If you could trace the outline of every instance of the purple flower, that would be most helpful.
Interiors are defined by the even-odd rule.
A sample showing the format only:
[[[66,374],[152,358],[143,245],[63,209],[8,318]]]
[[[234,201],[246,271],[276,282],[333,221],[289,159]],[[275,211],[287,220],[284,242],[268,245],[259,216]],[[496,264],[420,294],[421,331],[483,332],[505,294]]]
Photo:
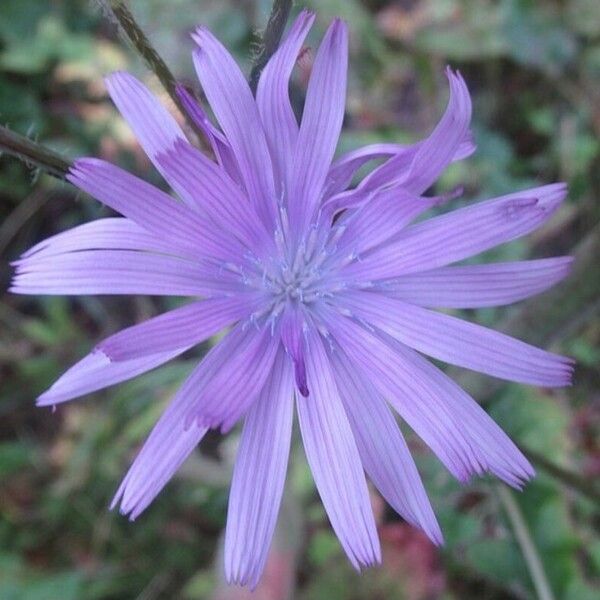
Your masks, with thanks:
[[[430,208],[452,198],[423,196],[449,164],[474,152],[470,134],[471,101],[462,76],[449,70],[450,99],[444,116],[428,138],[414,145],[376,144],[333,159],[344,116],[348,45],[346,25],[338,19],[331,24],[316,54],[299,126],[287,95],[290,75],[315,16],[304,10],[262,73],[255,100],[243,75],[225,48],[203,27],[195,32],[194,62],[204,91],[221,129],[217,129],[187,92],[179,90],[185,107],[211,143],[215,161],[191,145],[178,124],[139,81],[123,72],[106,79],[109,93],[150,158],[182,202],[109,163],[94,158],[77,159],[68,178],[75,185],[123,215],[78,226],[38,244],[17,261],[12,291],[25,294],[152,294],[203,298],[108,337],[38,399],[41,406],[55,405],[130,378],[162,364],[227,327],[229,331],[187,378],[154,428],[112,501],[133,519],[145,510],[210,428],[230,429],[242,418],[244,423],[231,489],[225,543],[225,570],[228,581],[255,586],[263,571],[283,491],[295,404],[307,458],[329,519],[350,560],[357,569],[380,562],[380,548],[364,472],[398,513],[440,544],[443,537],[390,404],[461,482],[488,471],[518,489],[534,474],[528,460],[471,397],[421,354],[507,380],[548,387],[569,385],[572,361],[434,309],[506,305],[539,293],[565,277],[572,261],[569,257],[481,265],[449,266],[532,231],[551,217],[567,194],[563,183],[516,192],[412,224]],[[359,168],[376,158],[384,161],[355,187],[349,187]]]

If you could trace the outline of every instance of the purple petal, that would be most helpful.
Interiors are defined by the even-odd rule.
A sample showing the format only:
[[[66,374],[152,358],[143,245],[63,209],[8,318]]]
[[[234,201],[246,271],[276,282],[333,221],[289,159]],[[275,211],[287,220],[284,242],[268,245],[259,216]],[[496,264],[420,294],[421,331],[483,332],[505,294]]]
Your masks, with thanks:
[[[433,451],[453,475],[462,481],[467,481],[471,475],[490,471],[511,485],[518,487],[533,475],[533,470],[526,459],[490,417],[457,385],[429,362],[410,349],[382,334],[367,331],[347,318],[341,325],[335,317],[324,315],[328,327],[363,377],[367,377]]]
[[[270,226],[274,223],[275,193],[272,166],[267,143],[256,104],[243,74],[227,50],[207,29],[199,27],[193,36],[199,47],[194,53],[194,62],[198,76],[208,100],[235,155],[247,191],[258,213],[265,224]]]
[[[305,360],[304,335],[305,322],[297,308],[293,307],[288,307],[282,316],[281,329],[281,336],[282,342],[286,351],[293,361],[296,385],[302,396],[306,397],[310,394],[307,385]]]
[[[343,155],[333,162],[328,172],[323,193],[323,199],[326,200],[332,196],[346,189],[351,182],[358,170],[370,161],[393,156],[401,152],[406,151],[407,147],[399,144],[389,143],[379,143],[365,146],[349,152]]]
[[[290,213],[292,223],[302,231],[311,220],[320,200],[324,185],[338,141],[343,119],[345,106],[348,52],[348,33],[345,23],[336,18],[327,31],[316,55],[307,91],[305,104],[293,162],[293,180],[290,195]]]
[[[84,158],[76,161],[67,178],[72,183],[115,210],[134,221],[147,230],[172,243],[174,247],[192,248],[206,256],[220,257],[227,260],[235,260],[241,256],[243,252],[233,238],[223,231],[219,232],[199,215],[148,183],[117,167],[100,159]]]
[[[186,89],[181,85],[176,85],[176,91],[182,103],[187,114],[207,138],[216,157],[219,163],[236,183],[240,183],[240,175],[236,160],[228,141],[225,137],[210,121],[202,107]]]
[[[571,359],[542,350],[501,333],[464,320],[370,292],[347,293],[340,299],[340,303],[361,318],[410,347],[442,361],[512,381],[548,387],[562,387],[570,384],[573,368]]]
[[[74,252],[57,256],[31,257],[17,261],[15,274],[11,288],[11,292],[23,294],[98,294],[102,295],[117,294],[140,294],[174,296],[214,296],[240,289],[235,279],[210,266],[176,257],[123,250],[90,250]]]
[[[107,356],[100,352],[94,351],[81,360],[68,370],[45,392],[37,399],[38,406],[50,406],[76,398],[135,377],[167,362],[185,351],[188,347],[183,347],[172,351],[149,355],[138,359],[116,363],[111,362]]]
[[[551,217],[566,196],[566,184],[553,184],[507,195],[463,208],[409,227],[390,244],[380,248],[347,267],[345,271],[349,277],[370,280],[390,278],[409,273],[433,269],[470,257],[531,232]]]
[[[367,473],[386,500],[402,517],[415,526],[421,528],[435,544],[442,544],[443,537],[415,464],[397,423],[383,399],[368,380],[351,368],[348,357],[344,355],[340,348],[330,354],[335,372],[338,389],[342,398],[364,467]]]
[[[526,261],[462,266],[443,267],[429,271],[402,276],[381,289],[385,294],[413,304],[431,307],[462,308],[474,308],[504,305],[519,301],[542,292],[559,282],[569,274],[573,260],[570,256]]]
[[[219,167],[188,143],[178,142],[172,150],[160,156],[159,161],[167,167],[186,195],[195,197],[200,208],[220,229],[234,236],[248,248],[254,250],[272,246],[272,241],[255,211],[239,188],[223,169]]]
[[[452,161],[468,133],[472,108],[469,93],[465,83],[459,73],[453,73],[448,67],[447,74],[450,85],[450,99],[445,113],[435,129],[419,148],[407,173],[402,178],[404,187],[409,191],[418,195],[422,194],[433,184]]]
[[[243,585],[249,584],[252,589],[256,586],[264,569],[276,522],[284,486],[291,439],[293,415],[293,380],[288,357],[280,350],[268,379],[258,399],[249,410],[245,421],[231,484],[225,539],[225,571],[228,582]]]
[[[149,232],[127,218],[104,218],[80,225],[50,237],[35,245],[22,255],[22,259],[31,258],[39,259],[85,250],[133,250],[176,255],[187,258],[195,256],[189,249],[175,248],[163,239]]]
[[[280,344],[278,335],[274,335],[267,326],[261,327],[258,331],[247,321],[239,324],[227,336],[226,355],[224,350],[219,368],[203,386],[197,384],[197,377],[193,372],[182,388],[185,394],[190,389],[195,388],[194,401],[187,415],[187,422],[196,421],[212,428],[221,428],[224,433],[231,428],[255,401],[267,379]],[[204,377],[200,369],[198,376]]]
[[[154,427],[120,485],[109,508],[113,509],[120,503],[120,513],[128,516],[133,521],[147,508],[173,476],[183,463],[197,446],[209,429],[195,426],[187,429],[184,426],[184,416],[187,405],[187,399],[179,394],[170,403]]]
[[[332,526],[350,560],[356,569],[360,570],[361,566],[368,566],[381,562],[380,547],[363,470],[355,440],[346,414],[337,390],[329,360],[318,334],[311,330],[308,335],[307,374],[311,395],[307,398],[298,398],[296,403],[302,437],[308,461],[318,490]]]
[[[238,320],[248,316],[258,307],[257,296],[240,294],[232,297],[214,298],[192,303],[165,313],[134,326],[125,329],[111,336],[98,345],[97,349],[114,361],[130,360],[158,352],[168,351],[182,347],[191,347],[218,333],[223,328]]]
[[[147,88],[133,76],[125,72],[116,72],[105,78],[107,90],[122,116],[128,123],[137,139],[154,165],[178,194],[177,183],[172,181],[167,170],[157,160],[157,156],[171,147],[178,140],[186,140],[185,135],[173,117]],[[191,201],[190,206],[195,206]]]
[[[292,25],[286,37],[263,70],[257,88],[256,101],[269,146],[275,174],[281,190],[285,189],[286,185],[290,180],[291,160],[295,150],[298,133],[298,124],[290,102],[288,89],[290,77],[303,43],[314,21],[314,13],[303,10]]]

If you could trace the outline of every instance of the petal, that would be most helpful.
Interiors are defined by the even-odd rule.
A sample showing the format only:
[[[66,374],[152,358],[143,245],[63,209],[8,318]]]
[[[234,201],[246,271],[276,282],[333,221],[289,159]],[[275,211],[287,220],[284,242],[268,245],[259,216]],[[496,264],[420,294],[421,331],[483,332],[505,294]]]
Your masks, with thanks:
[[[194,401],[186,417],[188,424],[194,420],[211,428],[221,428],[224,433],[231,428],[255,401],[267,379],[279,346],[279,336],[272,333],[268,327],[261,327],[258,332],[248,320],[237,325],[227,337],[227,352],[223,352],[219,367],[205,384],[201,386],[196,382],[197,377],[193,373],[183,387],[185,393],[190,389],[195,388]]]
[[[122,116],[127,122],[146,153],[157,169],[179,195],[176,182],[172,182],[167,169],[158,163],[157,156],[171,147],[176,140],[186,140],[185,135],[173,117],[149,90],[138,79],[126,72],[116,72],[105,78],[107,90]]]
[[[348,55],[348,34],[345,22],[335,18],[325,35],[316,55],[308,87],[293,163],[293,179],[290,194],[290,208],[291,222],[302,232],[312,218],[319,202],[336,147],[341,129],[345,106]]]
[[[333,162],[328,172],[324,188],[323,199],[326,200],[335,194],[345,190],[351,182],[358,170],[370,161],[384,158],[388,158],[406,150],[406,146],[390,143],[379,143],[365,146],[347,153],[343,155]]]
[[[435,544],[442,544],[443,537],[415,464],[400,429],[386,403],[368,380],[351,368],[349,359],[340,348],[330,354],[336,377],[336,382],[348,416],[364,468],[375,485],[390,505],[407,521],[423,530]]]
[[[274,222],[273,218],[276,198],[272,166],[267,143],[256,104],[244,76],[232,57],[224,47],[207,29],[199,27],[193,36],[199,47],[194,53],[194,62],[198,76],[208,100],[235,155],[244,184],[251,200],[265,225],[271,226]]]
[[[459,73],[454,73],[448,68],[446,73],[450,84],[450,97],[446,111],[442,118],[432,133],[419,148],[412,162],[408,171],[402,178],[406,190],[418,195],[422,194],[438,179],[441,174],[452,161],[468,133],[470,124],[472,107],[468,90],[464,81]]]
[[[542,350],[501,333],[464,320],[370,292],[345,293],[340,303],[358,316],[408,346],[439,360],[512,381],[548,387],[562,387],[570,384],[573,368],[571,359]]]
[[[97,294],[101,295],[118,294],[140,294],[174,296],[210,296],[235,291],[242,285],[234,283],[237,277],[201,263],[170,256],[123,250],[90,250],[74,252],[57,256],[31,257],[17,261],[15,274],[10,290],[15,293],[26,294]]]
[[[22,259],[31,258],[39,259],[86,250],[133,250],[176,255],[189,258],[195,255],[187,249],[175,248],[163,239],[149,232],[127,218],[104,218],[80,225],[50,237],[38,243],[23,254]]]
[[[179,468],[197,446],[208,430],[207,428],[199,427],[184,428],[184,413],[187,406],[186,397],[176,396],[161,416],[134,461],[120,485],[109,508],[113,509],[120,503],[120,514],[127,515],[133,521],[147,508],[173,476]]]
[[[291,307],[287,307],[282,317],[281,328],[281,336],[282,342],[286,351],[291,358],[294,365],[294,372],[296,385],[300,393],[305,397],[309,396],[309,391],[307,385],[306,375],[304,338],[305,322],[298,309]]]
[[[230,492],[225,540],[225,574],[228,582],[255,587],[264,569],[276,522],[283,491],[291,441],[293,414],[293,380],[289,360],[280,349],[268,379],[258,399],[249,410],[245,422],[235,465]]]
[[[433,451],[455,477],[462,481],[467,481],[471,475],[490,471],[511,485],[518,487],[533,475],[533,470],[526,459],[496,424],[460,387],[418,354],[382,333],[369,332],[348,318],[342,323],[334,315],[324,314],[327,326],[353,362],[353,366],[374,385]]]
[[[100,159],[84,158],[76,161],[67,178],[72,183],[108,206],[134,221],[140,226],[172,243],[174,247],[192,248],[206,256],[212,256],[234,261],[244,253],[233,238],[218,232],[195,212],[178,203],[174,199],[146,182],[115,166]]]
[[[158,352],[170,351],[182,347],[191,347],[218,333],[223,328],[238,320],[248,316],[259,306],[257,296],[240,294],[232,297],[219,297],[192,303],[170,311],[131,327],[125,329],[111,336],[98,345],[97,349],[107,355],[111,361],[119,361],[130,360]]]
[[[154,354],[128,361],[113,363],[107,356],[100,352],[94,351],[86,356],[63,374],[47,391],[40,395],[37,401],[38,406],[50,406],[76,398],[135,377],[167,362],[183,352],[188,348],[184,347],[171,351]]]
[[[290,102],[288,89],[290,77],[303,43],[315,19],[315,14],[304,9],[297,17],[284,40],[262,71],[256,93],[256,101],[269,147],[276,177],[282,190],[289,181],[292,157],[294,152],[298,135],[298,124]]]
[[[559,282],[569,274],[573,260],[570,256],[527,261],[444,267],[428,271],[401,276],[381,289],[382,293],[407,302],[423,306],[453,308],[475,308],[504,305],[519,301],[542,292]]]
[[[409,273],[427,270],[446,265],[470,257],[531,232],[551,217],[566,196],[566,185],[554,184],[507,195],[453,211],[406,228],[393,242],[376,250],[345,268],[347,277],[370,280],[390,278]]]
[[[212,149],[219,163],[237,184],[240,180],[240,174],[235,157],[227,140],[223,134],[212,124],[202,107],[186,89],[181,85],[176,85],[176,91],[187,114],[208,139]]]
[[[380,547],[361,462],[355,440],[346,414],[337,390],[328,357],[317,333],[308,331],[307,369],[308,383],[312,394],[307,398],[298,398],[296,403],[302,437],[306,454],[317,488],[334,530],[350,560],[356,569],[381,562]]]
[[[259,249],[268,247],[271,240],[263,224],[243,193],[225,171],[207,158],[197,149],[185,142],[178,142],[172,150],[162,155],[158,160],[169,168],[173,178],[177,180],[180,187],[187,194],[194,197],[202,211],[222,230],[232,234],[249,249]]]

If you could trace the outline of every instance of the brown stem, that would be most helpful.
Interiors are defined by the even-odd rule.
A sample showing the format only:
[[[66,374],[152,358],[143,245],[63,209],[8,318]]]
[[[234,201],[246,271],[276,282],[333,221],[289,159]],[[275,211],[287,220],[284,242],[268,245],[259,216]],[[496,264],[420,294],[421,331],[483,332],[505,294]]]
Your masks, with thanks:
[[[70,167],[70,163],[59,154],[41,145],[36,142],[9,129],[0,125],[0,151],[17,158],[29,165],[43,170],[47,173],[59,179],[65,179],[67,173]]]
[[[255,93],[261,71],[278,48],[282,36],[293,4],[292,0],[274,0],[269,18],[262,38],[260,51],[254,62],[250,76],[250,84],[251,88]]]

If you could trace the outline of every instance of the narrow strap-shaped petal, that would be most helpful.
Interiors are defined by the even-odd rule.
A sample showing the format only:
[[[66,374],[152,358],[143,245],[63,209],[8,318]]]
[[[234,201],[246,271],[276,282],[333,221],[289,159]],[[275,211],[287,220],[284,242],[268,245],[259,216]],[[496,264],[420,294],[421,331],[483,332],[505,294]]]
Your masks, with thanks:
[[[494,330],[448,315],[410,304],[375,293],[367,292],[352,292],[340,296],[339,302],[359,317],[390,335],[406,345],[442,361],[512,381],[548,387],[562,387],[570,384],[574,364],[571,359],[542,350]]]
[[[223,432],[227,431],[242,417],[258,396],[267,378],[280,345],[279,334],[271,331],[268,327],[262,327],[257,331],[248,320],[237,325],[228,336],[227,354],[223,356],[223,365],[204,385],[199,386],[193,373],[183,386],[182,390],[195,389],[194,401],[186,417],[186,422],[196,421],[211,428],[221,428]]]
[[[178,193],[177,183],[171,180],[168,171],[157,160],[157,156],[171,147],[176,140],[186,140],[185,135],[174,118],[157,99],[148,88],[133,76],[125,72],[116,72],[106,77],[105,81],[108,92],[119,111],[131,128],[135,136],[154,165],[172,187]],[[189,206],[194,206],[192,201]]]
[[[450,85],[450,98],[447,109],[442,118],[431,134],[419,148],[406,175],[402,178],[405,188],[412,193],[419,195],[423,193],[438,179],[441,174],[452,161],[469,130],[472,109],[469,93],[465,83],[459,73],[453,73],[448,67],[447,74]]]
[[[261,220],[241,190],[222,168],[211,161],[198,150],[186,142],[177,142],[172,151],[163,154],[158,160],[168,166],[173,178],[177,180],[184,193],[195,197],[201,209],[220,229],[233,235],[250,250],[259,251],[268,246],[271,240]]]
[[[351,425],[364,468],[375,485],[390,505],[407,521],[423,530],[435,544],[441,544],[443,540],[442,534],[413,459],[396,421],[384,400],[368,380],[351,367],[350,361],[339,347],[330,354],[336,377],[336,382]]]
[[[195,249],[206,256],[219,257],[231,260],[239,258],[243,253],[235,239],[223,232],[219,232],[197,213],[176,202],[173,198],[146,182],[123,170],[103,160],[91,158],[84,158],[76,161],[67,178],[72,183],[108,206],[134,221],[149,231],[172,242],[175,248],[182,246]]]
[[[97,294],[101,295],[124,294],[140,294],[174,296],[212,296],[239,290],[242,284],[234,282],[238,276],[229,276],[215,267],[171,256],[124,250],[86,250],[55,256],[31,257],[17,261],[15,274],[10,291],[22,294]]]
[[[150,434],[121,483],[111,503],[111,510],[120,503],[120,512],[128,517],[133,521],[148,507],[199,443],[209,429],[195,426],[185,429],[184,424],[184,415],[187,404],[185,396],[178,395],[172,400],[153,428]]]
[[[288,89],[290,77],[303,43],[315,19],[315,14],[304,9],[298,16],[284,39],[261,73],[256,94],[256,101],[269,146],[275,174],[281,192],[289,181],[291,165],[290,163],[294,153],[298,134],[298,124],[290,102]]]
[[[89,354],[65,372],[49,389],[39,396],[37,402],[38,406],[49,406],[68,401],[130,379],[165,363],[185,351],[188,347],[184,347],[168,352],[163,352],[128,361],[114,363],[103,353],[95,351]]]
[[[428,307],[445,308],[475,308],[504,305],[519,301],[542,292],[559,282],[569,274],[573,259],[567,256],[526,261],[445,267],[402,276],[379,288],[382,293],[410,303]]]
[[[566,196],[566,186],[562,184],[553,184],[508,195],[469,206],[406,228],[393,242],[374,251],[346,268],[345,272],[351,278],[371,280],[392,278],[400,275],[433,269],[470,257],[531,232],[551,217]]]
[[[306,225],[310,222],[319,203],[325,182],[338,141],[344,114],[346,90],[348,51],[348,33],[345,23],[336,18],[328,29],[316,55],[308,87],[293,163],[293,179],[290,197],[290,213],[293,226],[298,227],[298,231],[305,231]]]
[[[291,358],[294,365],[294,374],[297,388],[302,396],[307,397],[309,393],[306,376],[305,353],[304,330],[306,326],[301,314],[297,308],[290,306],[286,308],[282,317],[281,328],[281,336],[282,342],[286,351]]]
[[[307,370],[308,384],[311,391],[309,398],[298,398],[296,403],[303,442],[308,461],[319,493],[334,530],[350,560],[356,569],[381,562],[380,547],[360,457],[350,425],[336,386],[331,366],[321,339],[316,331],[308,330]]]
[[[258,306],[258,299],[255,295],[245,294],[238,294],[230,297],[219,297],[192,303],[165,313],[123,330],[109,337],[98,345],[97,349],[105,354],[113,361],[131,360],[146,355],[195,345],[214,335],[227,326],[234,322],[250,315]]]
[[[368,145],[346,153],[332,163],[327,175],[323,193],[324,202],[335,194],[344,190],[348,187],[357,171],[370,161],[393,156],[407,149],[407,147],[403,145],[391,143],[378,143]]]
[[[327,328],[352,361],[355,368],[359,369],[362,375],[370,380],[382,396],[386,398],[402,417],[433,451],[455,477],[462,481],[467,481],[474,474],[480,474],[484,470],[463,426],[451,411],[447,411],[426,378],[415,373],[375,335],[349,319],[341,319],[339,314],[329,313],[322,306],[319,313]]]
[[[258,399],[249,410],[246,418],[235,464],[230,491],[225,541],[225,572],[228,582],[243,585],[249,584],[252,589],[256,586],[264,569],[272,539],[283,492],[289,454],[293,419],[293,377],[289,360],[280,348],[272,370]]]
[[[206,28],[199,27],[193,36],[199,47],[194,53],[194,62],[198,76],[208,100],[236,157],[242,179],[249,196],[265,225],[271,227],[274,223],[276,200],[272,166],[267,143],[256,104],[245,78],[238,66],[225,48]]]
[[[31,248],[22,255],[22,259],[33,258],[37,259],[60,255],[85,250],[133,250],[167,254],[188,258],[194,257],[195,253],[188,248],[180,247],[176,248],[162,238],[151,233],[127,218],[103,218],[80,225],[45,239]]]
[[[240,183],[240,174],[235,157],[227,140],[223,134],[212,124],[207,115],[201,106],[189,92],[181,85],[176,85],[176,91],[187,114],[207,138],[216,157],[219,163],[236,183]]]
[[[423,198],[407,192],[400,186],[395,186],[376,192],[372,199],[358,208],[346,219],[340,220],[340,225],[345,226],[345,230],[338,243],[338,251],[343,252],[350,248],[357,256],[388,241],[402,231],[406,226],[420,215],[432,207],[442,202],[443,198]]]

